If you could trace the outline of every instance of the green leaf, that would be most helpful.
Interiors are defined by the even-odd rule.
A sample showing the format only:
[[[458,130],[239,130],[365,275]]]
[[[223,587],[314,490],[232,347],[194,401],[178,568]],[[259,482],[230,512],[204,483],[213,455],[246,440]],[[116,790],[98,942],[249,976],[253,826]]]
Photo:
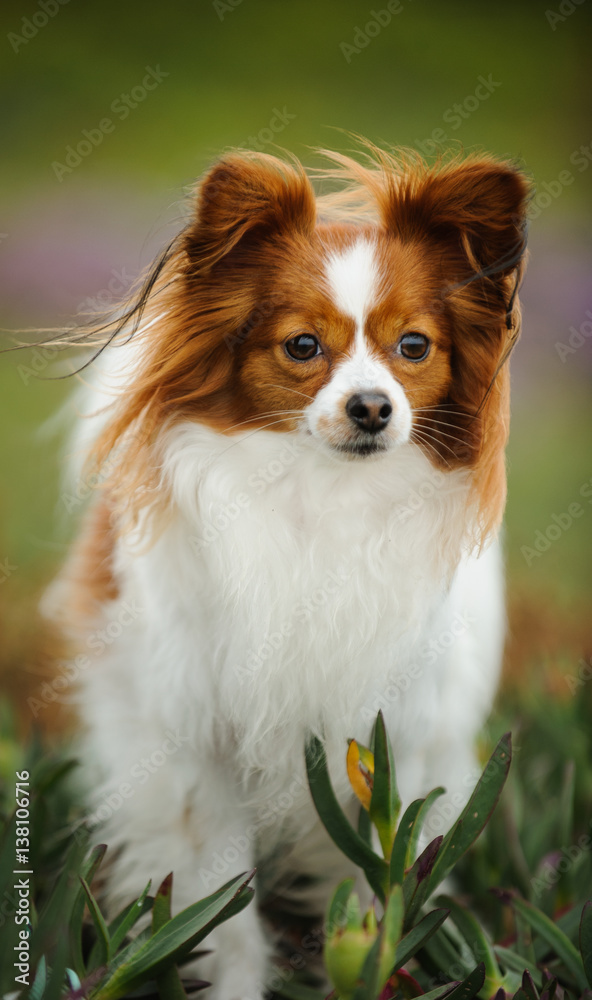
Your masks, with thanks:
[[[437,861],[443,840],[441,836],[430,843],[415,862],[403,880],[403,889],[406,908],[405,923],[407,927],[411,925],[427,897],[430,883],[430,876]]]
[[[330,937],[340,927],[344,926],[347,922],[347,903],[352,891],[355,879],[350,878],[341,882],[335,891],[330,901],[327,913],[325,929],[325,936]]]
[[[173,882],[173,873],[171,872],[162,882],[155,896],[152,912],[152,928],[154,935],[171,920],[171,902]],[[176,967],[172,966],[159,975],[156,980],[158,990],[161,1000],[186,1000],[186,993],[183,987],[179,973]]]
[[[80,978],[84,977],[86,970],[82,952],[82,937],[83,917],[85,905],[85,897],[84,888],[80,886],[73,905],[69,925],[70,953],[70,963]],[[102,844],[93,848],[87,861],[83,867],[82,874],[87,883],[91,884],[93,879],[103,860],[107,847]]]
[[[511,949],[496,944],[494,949],[497,959],[506,969],[519,975],[523,975],[527,973],[536,985],[539,990],[542,986],[542,978],[539,970],[534,965],[525,970],[525,959]],[[538,1000],[538,994],[535,994],[535,1000]],[[523,983],[523,989],[528,992],[525,988]]]
[[[529,1000],[539,1000],[539,995],[533,977],[527,968],[523,973],[521,989],[528,999]],[[539,979],[539,985],[542,985],[542,976]]]
[[[410,868],[415,861],[424,820],[429,810],[438,797],[445,793],[445,788],[437,787],[425,798],[416,800],[409,805],[402,818],[397,831],[390,860],[390,878],[391,884],[403,882],[406,870]]]
[[[65,936],[58,938],[57,944],[52,955],[52,965],[49,980],[43,994],[43,1000],[59,1000],[63,995],[63,989],[67,965],[67,957],[68,943]]]
[[[149,881],[138,900],[131,903],[117,916],[109,926],[109,932],[111,940],[111,953],[115,954],[126,937],[129,932],[144,913],[148,912],[153,904],[153,900],[148,900],[148,895],[151,885],[151,881]]]
[[[432,935],[437,931],[447,918],[449,911],[445,909],[436,909],[427,914],[400,940],[397,948],[395,966],[396,970],[403,967],[417,952]]]
[[[105,921],[98,905],[85,879],[80,875],[80,882],[85,892],[90,913],[100,943],[99,952],[99,964],[108,964],[111,957],[111,952],[109,932]]]
[[[358,834],[370,848],[372,845],[372,823],[368,812],[362,805],[360,808],[358,822]]]
[[[381,946],[384,934],[382,928],[377,938],[369,952],[364,962],[358,985],[352,995],[352,1000],[377,1000],[382,987],[380,972]]]
[[[498,742],[468,802],[457,821],[445,837],[440,851],[429,879],[426,896],[433,892],[477,838],[488,821],[496,805],[506,780],[511,762],[511,733],[506,733]]]
[[[563,995],[564,990],[560,988],[556,977],[551,977],[547,970],[545,973],[547,978],[544,988],[540,995],[540,1000],[554,1000],[559,990],[561,995]]]
[[[485,981],[485,971],[484,964],[480,963],[448,996],[447,1000],[472,1000],[481,990]]]
[[[171,918],[171,903],[173,879],[173,874],[171,871],[165,878],[161,884],[155,896],[152,911],[152,930],[154,934],[164,926]]]
[[[469,910],[463,907],[448,895],[442,895],[437,898],[436,902],[450,910],[451,919],[465,940],[471,951],[475,960],[482,956],[485,970],[485,988],[489,995],[493,995],[499,989],[504,987],[503,976],[498,964],[492,944],[487,937],[478,921]]]
[[[560,798],[557,810],[557,832],[554,842],[560,844],[569,844],[573,841],[574,819],[575,789],[575,764],[573,760],[568,760],[564,765],[560,791]]]
[[[159,994],[161,1000],[187,1000],[187,994],[185,990],[179,973],[176,967],[172,967],[157,977],[156,982]]]
[[[375,1000],[386,983],[395,967],[396,951],[402,928],[404,912],[402,890],[401,886],[395,886],[387,901],[384,915],[377,938],[365,959],[358,983],[352,995],[352,1000]]]
[[[536,959],[532,936],[532,930],[530,926],[519,913],[515,912],[516,930],[516,940],[514,945],[514,949],[523,959],[526,967],[532,966],[536,966]]]
[[[405,862],[405,868],[409,868],[413,864],[416,859],[416,855],[424,821],[429,811],[436,800],[445,793],[444,787],[437,787],[428,794],[421,802],[420,807],[416,815],[409,838]]]
[[[47,965],[45,956],[42,956],[35,972],[33,983],[32,983],[29,995],[29,1000],[42,1000],[47,983]]]
[[[39,916],[35,932],[31,940],[31,965],[35,967],[42,954],[50,951],[57,941],[67,934],[73,908],[80,891],[78,874],[83,868],[88,845],[88,835],[83,834],[73,839],[66,857],[63,869]]]
[[[555,923],[534,905],[511,893],[511,904],[516,911],[520,913],[533,929],[553,950],[573,976],[580,990],[585,991],[588,987],[588,981],[581,957],[576,948],[566,935],[559,929]]]
[[[75,768],[79,765],[76,759],[57,760],[59,761],[52,760],[46,766],[46,761],[42,758],[32,777],[32,782],[35,787],[36,796],[41,796],[45,795],[50,791],[66,776]],[[42,771],[46,771],[45,775]]]
[[[446,924],[444,925],[426,941],[417,958],[424,965],[424,955],[427,960],[427,968],[433,967],[436,972],[444,971],[449,974],[447,970],[454,968],[462,970],[460,974],[464,978],[471,972],[473,959],[468,961],[465,949],[459,950],[459,939],[454,940]]]
[[[387,733],[383,715],[380,710],[376,721],[374,739],[374,779],[369,811],[369,815],[377,830],[385,859],[390,859],[401,803],[397,787],[395,767],[392,747]]]
[[[152,938],[151,927],[147,927],[138,933],[112,957],[109,966],[108,971],[111,976],[122,966],[129,962],[132,956],[138,951]]]
[[[381,950],[385,953],[392,952],[393,960],[389,974],[395,970],[396,954],[397,947],[400,941],[402,932],[404,915],[404,904],[402,886],[396,885],[392,889],[388,898],[386,908],[382,922],[382,926],[384,933],[384,938]]]
[[[325,1000],[326,992],[317,990],[298,982],[288,982],[282,984],[280,987],[275,989],[275,993],[286,1000]]]
[[[241,875],[211,895],[187,908],[168,921],[123,964],[110,976],[93,996],[93,1000],[117,1000],[149,980],[155,978],[187,954],[206,937],[215,926],[242,910],[250,901],[254,892],[249,887],[254,871],[245,876]]]
[[[407,863],[408,846],[418,814],[425,800],[417,799],[408,806],[404,813],[397,830],[390,859],[389,874],[391,884],[402,884]]]
[[[579,940],[584,969],[588,981],[588,985],[592,988],[592,900],[589,900],[584,906],[582,912],[579,933]]]
[[[319,816],[331,838],[344,854],[364,871],[371,886],[381,902],[385,902],[388,877],[388,867],[385,861],[376,854],[352,827],[337,800],[330,781],[324,747],[320,740],[314,736],[308,741],[305,752],[308,781],[312,797]]]
[[[422,1000],[443,1000],[449,996],[457,986],[461,984],[457,981],[454,981],[443,985],[422,995]]]

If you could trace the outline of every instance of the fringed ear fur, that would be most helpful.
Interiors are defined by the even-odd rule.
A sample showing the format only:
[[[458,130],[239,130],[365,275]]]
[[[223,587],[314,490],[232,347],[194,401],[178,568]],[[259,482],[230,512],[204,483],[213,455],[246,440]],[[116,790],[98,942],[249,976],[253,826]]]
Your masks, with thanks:
[[[526,212],[531,186],[523,173],[511,165],[489,157],[475,157],[431,169],[417,160],[409,170],[385,172],[377,200],[385,228],[404,241],[427,241],[442,257],[443,295],[451,322],[453,378],[444,406],[449,410],[447,420],[458,427],[460,460],[470,466],[473,484],[472,500],[476,513],[475,541],[481,544],[500,523],[504,509],[506,489],[504,452],[509,430],[509,381],[505,362],[520,332],[520,310],[516,292],[523,271],[526,248]],[[449,465],[456,443],[447,439],[443,443],[443,462]],[[436,421],[432,432],[437,438],[439,431]]]
[[[526,177],[512,166],[487,157],[478,157],[448,164],[440,169],[413,172],[403,177],[390,197],[383,199],[382,212],[386,226],[405,239],[430,235],[439,239],[456,236],[473,270],[483,276],[506,276],[518,266],[526,247],[526,207],[530,190]]]
[[[299,165],[293,166],[267,154],[259,154],[246,151],[229,155],[213,167],[201,183],[197,192],[195,220],[186,233],[184,244],[192,273],[207,273],[220,261],[235,249],[247,249],[255,238],[259,242],[286,230],[308,234],[314,229],[316,217],[315,195],[304,169]]]

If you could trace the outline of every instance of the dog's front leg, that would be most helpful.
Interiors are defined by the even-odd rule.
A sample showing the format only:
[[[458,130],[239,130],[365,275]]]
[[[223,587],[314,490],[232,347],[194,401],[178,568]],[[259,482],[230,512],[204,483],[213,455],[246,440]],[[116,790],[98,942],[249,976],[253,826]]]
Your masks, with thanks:
[[[106,890],[109,910],[114,913],[140,893],[150,877],[154,890],[169,871],[173,871],[172,905],[175,913],[209,895],[234,878],[254,868],[256,826],[252,822],[249,808],[243,804],[234,777],[213,761],[179,754],[135,787],[129,798],[118,797],[119,804],[100,831],[100,837],[109,844],[112,861]],[[202,946],[213,953],[183,970],[213,983],[212,997],[218,1000],[262,1000],[270,948],[266,941],[254,899],[243,911],[215,929]],[[115,797],[106,796],[103,801],[117,802]]]

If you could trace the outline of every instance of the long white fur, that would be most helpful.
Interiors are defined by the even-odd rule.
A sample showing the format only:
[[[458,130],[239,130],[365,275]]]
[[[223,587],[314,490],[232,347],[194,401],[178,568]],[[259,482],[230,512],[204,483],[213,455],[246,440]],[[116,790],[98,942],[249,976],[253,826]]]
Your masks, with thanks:
[[[405,803],[442,783],[449,793],[431,819],[431,835],[445,831],[476,783],[474,738],[489,709],[497,681],[504,628],[501,561],[495,543],[478,558],[465,549],[468,478],[464,472],[439,472],[409,439],[411,411],[403,390],[363,342],[364,310],[378,292],[367,245],[329,267],[337,303],[356,316],[360,328],[354,352],[312,404],[300,430],[287,433],[263,431],[227,436],[190,421],[163,432],[163,484],[173,496],[173,514],[162,536],[148,549],[140,533],[120,539],[115,556],[121,596],[105,608],[91,640],[100,658],[84,676],[81,703],[87,727],[83,753],[98,782],[93,811],[112,855],[120,848],[112,883],[112,904],[128,902],[151,876],[155,885],[174,867],[174,902],[177,910],[273,854],[276,878],[298,871],[327,877],[313,906],[351,869],[319,827],[306,787],[303,748],[308,732],[325,738],[330,769],[340,800],[351,811],[352,800],[344,765],[348,736],[367,744],[376,711],[382,707],[394,747],[399,785]],[[360,388],[381,388],[393,399],[397,431],[384,455],[344,461],[321,442],[316,411],[333,412],[347,391]],[[269,949],[253,904],[214,933],[211,968],[199,971],[213,979],[219,1000],[260,999],[268,970]]]

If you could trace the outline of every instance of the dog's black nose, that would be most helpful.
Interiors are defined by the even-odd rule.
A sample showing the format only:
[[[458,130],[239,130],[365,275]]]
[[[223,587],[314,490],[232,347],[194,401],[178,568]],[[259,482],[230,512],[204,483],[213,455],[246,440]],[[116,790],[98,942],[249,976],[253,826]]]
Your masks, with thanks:
[[[374,434],[384,429],[388,423],[392,414],[392,406],[385,394],[378,392],[366,392],[353,395],[346,404],[346,412],[355,425],[364,431]]]

